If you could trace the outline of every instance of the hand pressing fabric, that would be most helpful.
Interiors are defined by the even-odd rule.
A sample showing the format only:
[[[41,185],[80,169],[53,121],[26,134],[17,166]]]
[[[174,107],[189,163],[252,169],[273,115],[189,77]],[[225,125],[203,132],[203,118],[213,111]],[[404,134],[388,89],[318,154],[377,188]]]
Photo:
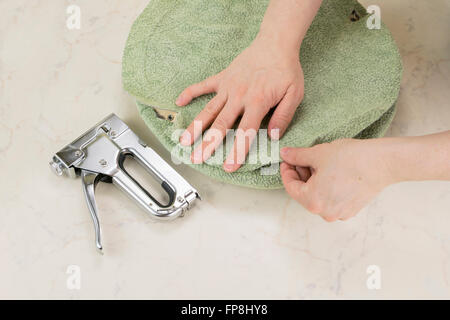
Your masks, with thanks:
[[[185,105],[197,96],[213,92],[217,93],[193,121],[201,121],[202,132],[208,127],[220,131],[221,139],[214,139],[215,131],[209,131],[204,135],[202,144],[194,150],[192,159],[193,163],[200,163],[208,159],[220,144],[227,130],[231,128],[239,116],[242,116],[236,135],[234,146],[224,165],[224,169],[231,172],[237,170],[244,161],[249,149],[251,142],[256,135],[262,120],[272,107],[277,106],[270,120],[268,130],[270,135],[271,129],[279,129],[280,135],[286,130],[303,96],[303,75],[298,56],[298,52],[283,52],[270,45],[266,39],[258,38],[245,50],[224,70],[218,74],[185,89],[176,102],[179,105]],[[199,137],[194,135],[194,123],[191,123],[179,141],[184,145],[190,145]],[[250,133],[248,141],[245,141],[245,150],[237,150],[237,139],[243,139],[244,133]]]
[[[354,216],[379,192],[385,187],[393,183],[411,180],[450,180],[450,131],[442,133],[419,137],[384,138],[367,140],[345,139],[337,140],[331,143],[320,144],[310,148],[283,148],[280,155],[284,161],[280,167],[282,179],[286,190],[292,198],[296,200],[313,213],[318,214],[327,221],[345,220]]]
[[[203,109],[180,137],[180,143],[185,146],[192,145],[199,135],[210,126],[210,130],[204,135],[202,143],[195,149],[191,156],[191,161],[197,164],[206,161],[221,143],[227,132],[241,116],[232,151],[228,155],[223,167],[226,172],[234,172],[242,165],[263,119],[272,107],[276,107],[268,125],[269,136],[273,139],[278,139],[283,135],[303,97],[304,87],[303,73],[299,60],[300,44],[320,5],[321,0],[286,0],[270,2],[258,34],[253,43],[234,59],[232,63],[221,72],[201,82],[187,87],[176,100],[177,105],[186,106],[192,99],[215,91],[216,95]],[[202,132],[194,132],[195,121],[199,121]]]

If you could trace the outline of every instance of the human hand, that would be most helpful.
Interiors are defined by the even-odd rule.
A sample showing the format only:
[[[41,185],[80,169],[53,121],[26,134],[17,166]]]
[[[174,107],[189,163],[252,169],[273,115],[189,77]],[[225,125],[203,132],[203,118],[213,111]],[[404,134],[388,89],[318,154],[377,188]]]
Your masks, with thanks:
[[[386,139],[360,140],[351,139],[343,139],[328,143],[320,144],[310,148],[283,148],[280,155],[284,161],[280,167],[281,174],[284,186],[289,195],[300,203],[307,209],[313,213],[318,214],[327,221],[345,220],[354,216],[380,191],[386,186],[394,182],[390,158],[387,154],[392,154],[391,150],[398,150],[397,146]]]
[[[180,143],[185,146],[192,145],[199,135],[211,125],[210,129],[205,134],[202,142],[194,151],[191,156],[191,161],[198,164],[207,160],[221,143],[228,129],[232,128],[238,117],[242,115],[236,135],[234,145],[223,166],[224,170],[228,172],[234,172],[242,165],[263,119],[272,107],[276,107],[268,126],[269,134],[273,140],[281,137],[287,128],[297,108],[303,97],[304,89],[304,82],[303,73],[299,60],[299,50],[283,50],[273,44],[270,39],[258,36],[251,45],[235,58],[233,62],[223,71],[200,82],[187,87],[176,100],[176,105],[185,106],[194,98],[208,93],[216,92],[216,96],[212,98],[180,137]],[[201,125],[201,132],[194,132],[194,121],[198,121]],[[271,134],[273,129],[279,129],[277,134]]]

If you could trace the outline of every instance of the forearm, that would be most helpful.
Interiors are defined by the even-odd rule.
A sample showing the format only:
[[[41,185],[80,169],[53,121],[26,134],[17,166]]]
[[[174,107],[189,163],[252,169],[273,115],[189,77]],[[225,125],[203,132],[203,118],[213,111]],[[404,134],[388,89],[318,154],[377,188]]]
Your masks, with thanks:
[[[388,168],[390,183],[405,181],[436,180],[450,180],[450,130],[448,131],[429,135],[414,137],[403,137],[378,139],[382,145],[380,145],[386,158],[386,163]]]
[[[261,24],[258,38],[262,38],[269,41],[279,47],[281,50],[298,55],[301,43],[321,4],[322,0],[271,0],[266,11],[263,21]]]

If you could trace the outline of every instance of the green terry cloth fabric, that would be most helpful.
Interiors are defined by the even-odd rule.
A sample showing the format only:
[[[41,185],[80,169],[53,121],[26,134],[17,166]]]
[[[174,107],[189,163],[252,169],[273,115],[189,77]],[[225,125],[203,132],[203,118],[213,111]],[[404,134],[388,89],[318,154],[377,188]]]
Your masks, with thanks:
[[[185,107],[177,107],[174,102],[179,93],[186,87],[221,71],[243,50],[250,44],[256,35],[268,4],[268,0],[214,0],[152,0],[133,25],[125,49],[123,59],[123,87],[136,98],[139,111],[145,122],[166,148],[173,151],[178,141],[171,136],[177,129],[186,128],[211,98],[212,94],[199,97]],[[306,147],[344,137],[369,138],[383,136],[395,114],[395,103],[400,89],[401,61],[397,48],[388,29],[382,24],[381,29],[368,29],[367,24],[368,14],[356,0],[324,0],[320,9],[303,42],[300,58],[305,77],[305,96],[284,136],[280,139],[279,147]],[[279,174],[262,175],[260,169],[280,160],[271,158],[260,160],[255,164],[245,163],[236,173],[225,173],[219,164],[191,165],[205,174],[221,181],[254,188],[271,189],[283,187]],[[179,112],[174,122],[158,118],[153,107]],[[355,14],[360,17],[354,21]]]

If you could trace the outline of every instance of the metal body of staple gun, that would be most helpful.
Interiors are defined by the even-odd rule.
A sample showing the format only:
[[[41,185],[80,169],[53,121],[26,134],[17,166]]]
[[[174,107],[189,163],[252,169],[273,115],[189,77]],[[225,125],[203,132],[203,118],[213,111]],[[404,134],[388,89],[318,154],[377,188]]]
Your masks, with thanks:
[[[54,155],[50,165],[54,172],[60,176],[64,174],[73,177],[81,176],[83,190],[94,225],[96,245],[98,249],[102,251],[101,234],[94,193],[95,187],[99,181],[109,182],[114,184],[136,201],[150,216],[159,219],[168,220],[183,216],[186,210],[188,210],[199,196],[198,192],[180,175],[153,150],[140,140],[138,136],[119,118],[114,114],[112,114]],[[131,176],[127,172],[123,166],[124,158],[129,155],[133,157],[158,181],[169,196],[168,204],[161,204]]]

